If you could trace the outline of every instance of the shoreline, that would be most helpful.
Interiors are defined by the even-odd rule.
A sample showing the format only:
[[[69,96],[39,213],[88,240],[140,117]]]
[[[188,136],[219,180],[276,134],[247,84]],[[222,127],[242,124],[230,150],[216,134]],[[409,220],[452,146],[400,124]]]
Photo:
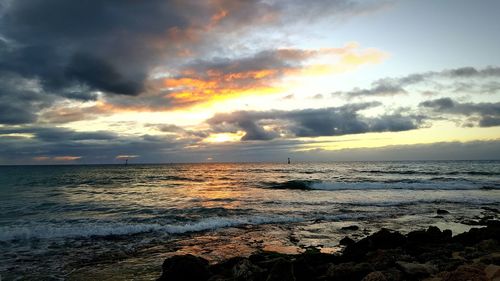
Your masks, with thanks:
[[[323,253],[311,246],[302,254],[284,254],[275,252],[261,251],[246,257],[234,257],[215,264],[210,264],[208,260],[190,254],[178,255],[165,259],[162,266],[162,273],[157,281],[194,280],[206,281],[241,280],[267,281],[280,280],[284,281],[291,280],[346,280],[381,281],[416,280],[439,281],[464,280],[500,280],[500,220],[485,221],[486,226],[481,228],[473,228],[466,232],[453,236],[451,230],[441,230],[435,226],[430,226],[425,230],[412,231],[405,235],[399,232],[383,228],[373,234],[356,241],[346,237],[340,241],[345,247],[342,253],[333,254]]]

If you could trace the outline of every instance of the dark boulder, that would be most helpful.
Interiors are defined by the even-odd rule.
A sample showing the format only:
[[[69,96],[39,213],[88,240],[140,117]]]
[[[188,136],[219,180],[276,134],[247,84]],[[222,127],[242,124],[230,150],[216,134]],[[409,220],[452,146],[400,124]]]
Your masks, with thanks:
[[[266,281],[294,281],[296,280],[294,275],[292,263],[288,260],[284,259],[280,259],[276,261],[274,265],[270,271]]]
[[[374,271],[365,276],[362,280],[363,281],[387,281],[389,280],[383,272],[378,271]]]
[[[470,231],[459,234],[453,237],[451,241],[464,245],[468,246],[469,245],[473,245],[480,242],[484,240],[492,239],[498,241],[500,240],[500,226],[492,225],[488,225],[487,227],[479,228],[474,228],[470,229]]]
[[[442,281],[488,281],[488,278],[486,276],[485,272],[481,269],[477,267],[469,265],[464,265],[459,267],[455,270],[451,272],[444,274]]]
[[[398,232],[393,232],[387,229],[381,229],[381,230],[357,242],[346,247],[344,251],[344,256],[350,259],[358,260],[363,258],[369,251],[373,251],[379,249],[388,249],[400,247],[406,243],[406,239],[403,235]]]
[[[254,281],[263,280],[264,273],[265,271],[259,267],[255,265],[247,259],[242,259],[237,263],[233,266],[231,271],[233,276],[235,280],[242,281]]]
[[[446,230],[442,232],[439,228],[434,226],[430,226],[427,230],[421,230],[413,231],[407,234],[407,242],[410,244],[435,244],[440,243],[447,242],[451,240],[452,234],[451,230]]]
[[[347,246],[355,243],[355,241],[347,236],[345,237],[339,241],[339,244],[342,245]]]
[[[162,274],[158,280],[159,281],[185,281],[190,280],[205,281],[210,277],[210,273],[208,269],[208,261],[202,258],[191,255],[182,255],[174,256],[165,260],[162,266]]]
[[[413,262],[397,262],[396,264],[398,268],[402,271],[407,280],[422,280],[422,279],[431,275],[437,272],[437,268],[433,265],[429,264],[424,264]]]
[[[317,268],[315,268],[309,264],[307,260],[301,255],[293,261],[292,260],[293,270],[296,281],[311,281],[318,280],[319,275],[321,275],[322,271]]]
[[[337,280],[342,281],[347,280],[358,281],[363,279],[367,275],[374,270],[372,266],[368,263],[355,263],[349,262],[351,263],[344,263],[336,265],[332,265],[328,268],[327,275],[329,279],[328,280],[336,281]]]
[[[352,225],[350,226],[342,227],[341,230],[345,230],[354,231],[359,229],[360,228],[356,225]]]

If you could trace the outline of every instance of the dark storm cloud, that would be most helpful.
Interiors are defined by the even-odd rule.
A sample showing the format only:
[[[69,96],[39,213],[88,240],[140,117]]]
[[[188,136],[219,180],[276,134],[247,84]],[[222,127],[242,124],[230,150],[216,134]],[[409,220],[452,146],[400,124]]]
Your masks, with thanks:
[[[115,94],[136,95],[143,91],[145,79],[152,68],[165,63],[165,59],[175,60],[176,52],[206,43],[201,39],[202,33],[209,33],[211,24],[218,24],[224,21],[231,23],[231,29],[235,31],[246,26],[263,26],[298,20],[294,15],[299,12],[305,17],[304,10],[312,17],[356,13],[366,10],[375,9],[377,5],[344,0],[334,1],[314,1],[306,3],[302,1],[270,1],[247,0],[227,1],[221,0],[209,2],[162,0],[138,1],[134,0],[82,1],[50,0],[18,0],[5,2],[5,8],[0,20],[0,34],[12,43],[7,45],[6,40],[2,40],[0,68],[18,73],[28,77],[39,77],[46,88],[61,89],[76,83],[82,83],[93,89]],[[209,34],[212,40],[223,36],[224,30],[219,30],[220,34]],[[268,18],[261,22],[261,18]]]
[[[37,84],[16,74],[0,71],[0,124],[6,124],[10,125],[30,123],[36,121],[36,113],[42,108],[52,103],[55,97],[42,94],[37,88]]]
[[[10,1],[8,7],[0,21],[0,32],[15,43],[9,52],[3,54],[0,67],[30,77],[40,78],[44,86],[51,89],[62,89],[74,83],[82,83],[94,89],[117,94],[138,95],[142,89],[142,84],[151,65],[161,52],[152,47],[150,40],[164,36],[169,28],[185,28],[188,24],[187,19],[178,14],[173,1],[154,0],[150,1],[118,0],[100,1],[26,0]]]
[[[216,115],[207,121],[216,132],[235,132],[242,129],[245,133],[241,140],[268,140],[276,138],[280,136],[289,137],[306,137],[335,136],[373,132],[401,131],[417,129],[423,118],[416,116],[404,116],[400,114],[384,115],[376,117],[365,117],[359,114],[359,111],[381,105],[378,103],[361,103],[359,104],[352,104],[334,108],[312,109],[288,111],[241,111]]]
[[[463,103],[457,102],[450,98],[446,97],[432,100],[425,101],[420,103],[420,107],[429,109],[435,113],[455,115],[468,116],[478,116],[480,119],[478,125],[481,127],[489,127],[496,126],[500,125],[500,103]]]
[[[39,110],[48,107],[57,99],[97,100],[97,90],[108,94],[112,104],[134,107],[171,107],[172,103],[163,97],[168,94],[148,85],[151,72],[160,68],[169,70],[184,66],[192,59],[191,55],[199,57],[212,57],[217,54],[223,54],[234,45],[234,38],[227,33],[238,33],[240,38],[247,38],[243,35],[265,27],[286,28],[289,23],[312,22],[326,18],[332,18],[358,14],[376,9],[383,4],[346,0],[324,1],[297,1],[225,0],[206,1],[190,0],[183,1],[171,0],[138,1],[134,0],[80,1],[52,0],[20,0],[12,1],[0,0],[0,75],[6,73],[19,79],[34,80],[39,83],[38,88],[31,91],[41,101],[36,103],[13,97],[17,94],[10,89],[9,98],[1,100],[2,106],[0,123],[9,124],[35,122]],[[224,67],[224,62],[218,61],[214,67]],[[19,116],[11,116],[17,111]],[[263,55],[262,59],[270,58]]]
[[[456,92],[481,93],[492,93],[499,90],[497,83],[485,80],[491,78],[500,78],[500,67],[495,67],[491,66],[482,69],[478,69],[471,67],[465,67],[440,71],[441,72],[426,72],[413,74],[398,78],[385,78],[374,81],[371,87],[366,89],[361,89],[357,88],[351,91],[341,92],[336,92],[331,95],[336,96],[344,96],[348,98],[376,96],[392,96],[406,94],[410,91],[406,87],[421,85],[427,88],[437,88],[441,91],[447,89],[441,89],[439,81],[444,79],[450,80],[454,83],[450,87]]]

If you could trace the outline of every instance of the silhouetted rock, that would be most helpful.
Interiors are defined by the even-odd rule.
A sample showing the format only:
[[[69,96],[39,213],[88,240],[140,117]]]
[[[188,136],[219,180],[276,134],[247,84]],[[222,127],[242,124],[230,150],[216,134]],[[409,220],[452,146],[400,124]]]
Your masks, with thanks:
[[[488,281],[488,278],[486,276],[485,272],[480,268],[476,266],[466,265],[464,265],[451,272],[444,274],[442,281]]]
[[[295,281],[295,277],[293,271],[292,263],[289,261],[285,259],[279,259],[274,265],[271,270],[266,281]]]
[[[346,247],[344,251],[344,255],[348,258],[356,260],[362,259],[366,254],[367,252],[372,251],[378,249],[387,249],[396,248],[402,246],[406,241],[406,237],[398,232],[392,232],[387,229],[381,229],[381,230],[357,242]]]
[[[362,280],[363,281],[388,281],[388,280],[385,274],[379,271],[374,271],[365,276]]]
[[[346,245],[344,246],[350,245],[355,243],[355,241],[347,236],[345,237],[339,241],[340,246],[341,245]]]
[[[495,281],[500,280],[500,265],[490,264],[484,270],[486,276],[489,280],[493,280]]]
[[[304,255],[300,255],[299,257],[292,262],[293,268],[294,273],[296,281],[313,281],[317,280],[317,278],[322,272],[316,267],[311,266],[308,262],[303,256]]]
[[[193,280],[197,280],[201,281],[208,280],[210,273],[208,269],[208,261],[202,258],[191,255],[177,255],[179,256],[174,256],[165,260],[162,266],[162,274],[158,280],[161,281],[178,281]]]
[[[498,241],[500,238],[500,226],[494,224],[481,228],[474,228],[470,229],[470,231],[459,234],[453,237],[452,241],[460,243],[464,245],[472,245],[480,242],[483,240],[493,239]]]
[[[364,277],[369,273],[373,271],[373,267],[368,263],[357,263],[349,262],[351,263],[334,264],[329,267],[327,273],[328,279],[333,281],[337,280],[341,281],[346,280],[360,280]]]
[[[354,231],[359,229],[360,228],[356,225],[352,225],[350,226],[343,227],[340,229],[345,230],[347,230]]]
[[[403,273],[406,278],[410,280],[420,280],[423,278],[430,276],[432,274],[437,272],[437,268],[434,266],[430,264],[426,264],[405,262],[396,262],[397,266]]]
[[[232,270],[232,274],[235,279],[235,280],[242,281],[254,281],[261,280],[263,277],[265,271],[259,267],[253,264],[247,259],[243,259],[233,266]]]
[[[425,230],[412,231],[406,235],[385,229],[379,231],[356,242],[347,237],[341,242],[348,244],[342,255],[320,253],[318,249],[311,247],[301,254],[291,255],[269,252],[259,252],[247,258],[241,257],[232,258],[220,263],[209,266],[206,260],[190,255],[175,256],[164,261],[162,274],[158,281],[186,280],[215,281],[273,281],[277,280],[290,281],[348,280],[381,281],[423,280],[434,281],[469,280],[476,281],[500,279],[500,228],[495,222],[486,227],[474,228],[467,232],[451,237],[451,230],[444,231],[432,226]]]
[[[450,212],[446,210],[442,209],[439,209],[435,212],[439,215],[443,215],[451,213]]]

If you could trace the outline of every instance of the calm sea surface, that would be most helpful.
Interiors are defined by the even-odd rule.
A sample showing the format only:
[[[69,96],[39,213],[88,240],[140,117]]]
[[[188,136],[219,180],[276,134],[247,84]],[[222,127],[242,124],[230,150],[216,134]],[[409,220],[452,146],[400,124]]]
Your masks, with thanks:
[[[335,251],[339,239],[346,235],[361,237],[380,227],[388,227],[404,231],[431,224],[452,228],[456,233],[468,227],[461,222],[476,219],[482,215],[499,216],[488,209],[500,207],[500,161],[455,161],[450,162],[357,162],[335,163],[256,164],[204,164],[69,166],[0,166],[0,274],[4,281],[21,277],[55,279],[83,279],[95,276],[122,279],[148,280],[158,276],[162,259],[171,254],[188,252],[201,255],[213,261],[262,249],[286,252],[299,252],[305,247],[313,245],[328,251]],[[340,227],[354,224],[360,227],[359,232],[348,233]],[[437,208],[447,210],[452,214],[442,217],[436,217]]]

